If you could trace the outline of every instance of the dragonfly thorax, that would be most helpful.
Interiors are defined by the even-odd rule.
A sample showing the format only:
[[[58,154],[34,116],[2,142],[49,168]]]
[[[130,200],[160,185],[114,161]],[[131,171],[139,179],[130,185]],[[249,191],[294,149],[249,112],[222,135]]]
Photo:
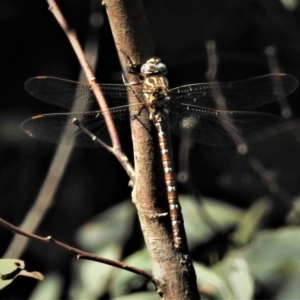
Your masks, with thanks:
[[[167,96],[168,90],[168,81],[166,77],[165,76],[157,75],[153,75],[145,78],[143,82],[143,93],[147,104],[153,107],[164,107],[166,103]]]

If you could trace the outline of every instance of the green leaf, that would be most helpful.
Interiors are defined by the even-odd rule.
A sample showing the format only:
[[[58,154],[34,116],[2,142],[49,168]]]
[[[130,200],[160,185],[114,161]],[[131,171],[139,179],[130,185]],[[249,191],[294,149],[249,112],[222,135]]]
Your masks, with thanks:
[[[16,259],[0,259],[0,290],[7,286],[8,285],[18,276],[24,276],[33,278],[39,280],[43,280],[43,277],[44,278],[42,274],[38,272],[29,272],[25,270],[25,265],[24,261]]]
[[[135,293],[128,295],[122,296],[115,298],[112,299],[115,300],[159,300],[160,297],[159,297],[155,291],[153,292],[143,292]]]
[[[85,260],[82,260],[74,262],[73,267],[73,282],[70,288],[70,293],[71,299],[97,299],[107,292],[110,282],[113,278],[115,267],[105,264],[98,263],[93,261]],[[114,259],[119,259],[122,249],[115,244],[108,244],[105,248],[103,247],[101,248],[101,252],[96,254],[105,258]],[[126,270],[122,272],[128,273]]]
[[[120,261],[124,244],[131,234],[136,213],[135,208],[131,201],[125,201],[116,205],[102,213],[85,224],[79,231],[77,235],[77,241],[83,248],[102,257]],[[73,299],[83,298],[92,299],[97,299],[107,292],[109,284],[116,268],[108,265],[86,260],[75,261],[73,266],[74,270],[73,273],[75,278],[70,289],[70,294]],[[123,270],[127,274],[128,272]]]
[[[201,199],[201,205],[193,199],[195,198],[180,195],[180,202],[182,209],[184,220],[185,228],[187,233],[189,246],[191,249],[199,244],[205,243],[215,235],[214,227],[218,229],[218,231],[225,231],[229,228],[237,224],[244,214],[244,211],[240,209],[228,204],[214,199],[203,197]],[[208,215],[209,219],[213,222],[214,228],[208,225],[208,224],[204,214]]]
[[[263,282],[268,282],[279,279],[277,277],[286,278],[300,268],[300,246],[299,242],[300,238],[300,229],[297,227],[286,227],[278,230],[268,231],[267,230],[260,233],[254,241],[254,246],[245,248],[242,254],[247,262],[248,262],[251,273],[255,275],[255,278]],[[299,287],[299,296],[300,294],[300,285]]]
[[[76,235],[78,243],[83,247],[89,251],[95,253],[96,251],[98,254],[102,247],[106,248],[105,247],[109,244],[118,244],[121,248],[124,243],[128,238],[132,232],[133,224],[136,213],[135,207],[133,203],[128,200],[116,205],[102,213],[88,222],[83,226],[81,228]]]
[[[137,290],[147,282],[150,281],[149,280],[139,275],[124,270],[118,269],[114,269],[114,275],[110,287],[110,294],[112,298],[119,297],[132,293],[132,290]],[[147,250],[143,248],[143,250],[138,251],[126,258],[124,262],[128,264],[136,267],[145,271],[151,271],[151,265]],[[152,288],[155,295],[154,285],[150,282],[148,287],[151,291]]]
[[[236,250],[230,251],[224,259],[213,268],[217,273],[227,281],[236,296],[240,286],[243,286],[242,294],[244,299],[251,299],[252,289],[252,285],[254,280],[260,283],[260,285],[268,287],[269,290],[272,289],[276,292],[276,299],[298,299],[300,294],[300,245],[298,241],[300,240],[300,228],[296,227],[286,227],[278,230],[268,230],[260,232],[249,246]],[[239,276],[235,276],[236,280],[232,280],[232,265],[237,261],[242,261],[242,266],[238,272]]]
[[[209,268],[206,267],[198,263],[194,262],[194,265],[197,276],[197,282],[201,293],[208,296],[209,299],[218,299],[222,300],[233,299],[233,295],[230,290],[226,282],[223,278],[216,273],[213,269]]]
[[[233,254],[229,256],[212,268],[226,283],[231,292],[231,296],[224,299],[238,299],[249,300],[253,299],[254,291],[254,281],[252,276],[250,273],[249,266],[247,262],[244,258],[240,256],[235,254],[230,253]]]
[[[299,5],[299,0],[280,0],[283,6],[288,10],[295,10]]]
[[[60,297],[62,290],[63,284],[63,280],[59,274],[54,273],[50,273],[45,276],[45,280],[41,281],[35,288],[30,296],[29,300],[52,299],[60,299]]]
[[[249,243],[262,224],[264,217],[269,213],[272,208],[272,204],[269,199],[264,198],[255,202],[246,212],[244,216],[239,223],[236,231],[233,238],[235,244],[240,245],[245,245]]]
[[[298,270],[296,270],[282,281],[280,285],[280,288],[275,298],[275,300],[289,299],[299,299],[300,291],[299,283],[300,281],[300,270],[299,265],[297,269]]]

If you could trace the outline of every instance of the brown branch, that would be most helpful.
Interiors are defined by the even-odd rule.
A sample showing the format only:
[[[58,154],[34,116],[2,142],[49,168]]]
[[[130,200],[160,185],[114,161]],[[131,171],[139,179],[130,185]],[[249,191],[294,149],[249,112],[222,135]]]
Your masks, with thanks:
[[[132,118],[131,123],[135,162],[136,181],[132,196],[137,209],[143,233],[152,264],[154,277],[157,283],[158,292],[163,299],[199,299],[199,293],[197,288],[195,272],[189,254],[186,250],[179,253],[174,249],[169,211],[167,203],[166,190],[160,152],[158,150],[158,146],[156,132],[152,122],[149,118],[149,114],[138,114],[138,111],[131,110],[132,117],[137,114],[139,118]],[[124,74],[128,82],[137,82],[136,76],[128,73],[128,61],[138,65],[155,56],[155,52],[142,1],[134,0],[103,0],[105,6]],[[133,104],[144,98],[138,89],[129,96],[129,104]],[[159,217],[167,212],[168,217]]]
[[[134,267],[121,262],[120,261],[107,259],[81,250],[61,242],[49,236],[45,238],[38,235],[34,234],[24,231],[8,222],[0,218],[0,224],[13,232],[28,238],[44,243],[53,245],[57,247],[73,254],[77,256],[77,259],[84,259],[102,263],[126,270],[133,273],[143,276],[153,281],[153,277],[150,273]]]
[[[103,115],[112,142],[113,148],[112,152],[120,162],[125,169],[131,180],[131,182],[134,182],[134,171],[133,167],[123,151],[122,150],[117,131],[111,115],[109,108],[103,95],[100,86],[97,84],[95,76],[90,65],[78,40],[75,32],[71,29],[59,8],[57,5],[55,0],[47,0],[49,5],[49,9],[52,13],[68,38],[75,53],[85,74],[101,110],[105,112]]]

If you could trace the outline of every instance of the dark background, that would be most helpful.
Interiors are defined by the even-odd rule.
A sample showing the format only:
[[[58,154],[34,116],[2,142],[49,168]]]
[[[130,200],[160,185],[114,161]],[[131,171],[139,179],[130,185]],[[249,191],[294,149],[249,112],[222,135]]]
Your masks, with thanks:
[[[187,84],[206,81],[207,59],[205,43],[210,40],[216,40],[219,58],[218,81],[233,81],[270,73],[264,50],[271,45],[276,46],[278,63],[282,71],[300,78],[300,9],[287,10],[279,0],[206,0],[196,1],[153,0],[144,1],[157,53],[167,65],[169,70],[168,76],[171,87]],[[31,139],[19,130],[22,121],[36,114],[56,112],[61,110],[33,98],[26,93],[23,87],[28,78],[39,75],[49,75],[76,80],[78,76],[79,66],[71,48],[62,31],[47,8],[46,0],[0,0],[0,74],[1,90],[0,113],[0,216],[16,225],[20,223],[33,203],[46,174],[56,146]],[[131,197],[127,176],[114,157],[104,150],[94,149],[75,149],[54,202],[38,232],[42,236],[52,235],[58,239],[72,244],[76,228],[104,209]],[[248,206],[254,199],[268,193],[268,189],[245,171],[234,149],[195,145],[191,153],[191,175],[194,187],[204,195],[218,198],[242,206]],[[294,168],[299,162],[298,151],[287,143],[283,145],[275,140],[274,144],[262,145],[254,150],[274,169],[282,171],[280,182],[291,197],[299,193],[298,176]],[[56,269],[68,276],[71,255],[32,241],[23,257],[29,270],[47,271]],[[104,13],[104,22],[99,37],[99,56],[97,70],[98,81],[105,83],[119,82],[120,70],[108,23]],[[58,2],[71,26],[76,29],[80,41],[84,42],[88,27],[90,2],[85,0],[66,0]],[[19,279],[4,291],[0,297],[7,299],[27,298],[33,285],[33,280]],[[8,230],[0,228],[0,253],[4,253],[12,236]],[[297,91],[289,98],[295,119],[300,115]],[[262,109],[277,114],[281,113],[276,103]],[[179,138],[174,138],[175,161],[178,161]],[[29,282],[26,289],[17,289],[23,281]],[[241,168],[227,174],[233,164]],[[183,187],[179,185],[180,192],[188,192]],[[132,155],[127,146],[128,156]]]

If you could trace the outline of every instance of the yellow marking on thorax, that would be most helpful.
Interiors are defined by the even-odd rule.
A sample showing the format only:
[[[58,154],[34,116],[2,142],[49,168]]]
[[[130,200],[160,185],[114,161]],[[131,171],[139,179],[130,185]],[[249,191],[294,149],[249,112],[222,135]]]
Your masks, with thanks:
[[[143,91],[145,99],[150,105],[155,103],[157,99],[158,94],[162,94],[166,96],[168,91],[168,82],[167,78],[161,75],[155,75],[157,76],[151,75],[153,76],[146,77],[143,82]]]

